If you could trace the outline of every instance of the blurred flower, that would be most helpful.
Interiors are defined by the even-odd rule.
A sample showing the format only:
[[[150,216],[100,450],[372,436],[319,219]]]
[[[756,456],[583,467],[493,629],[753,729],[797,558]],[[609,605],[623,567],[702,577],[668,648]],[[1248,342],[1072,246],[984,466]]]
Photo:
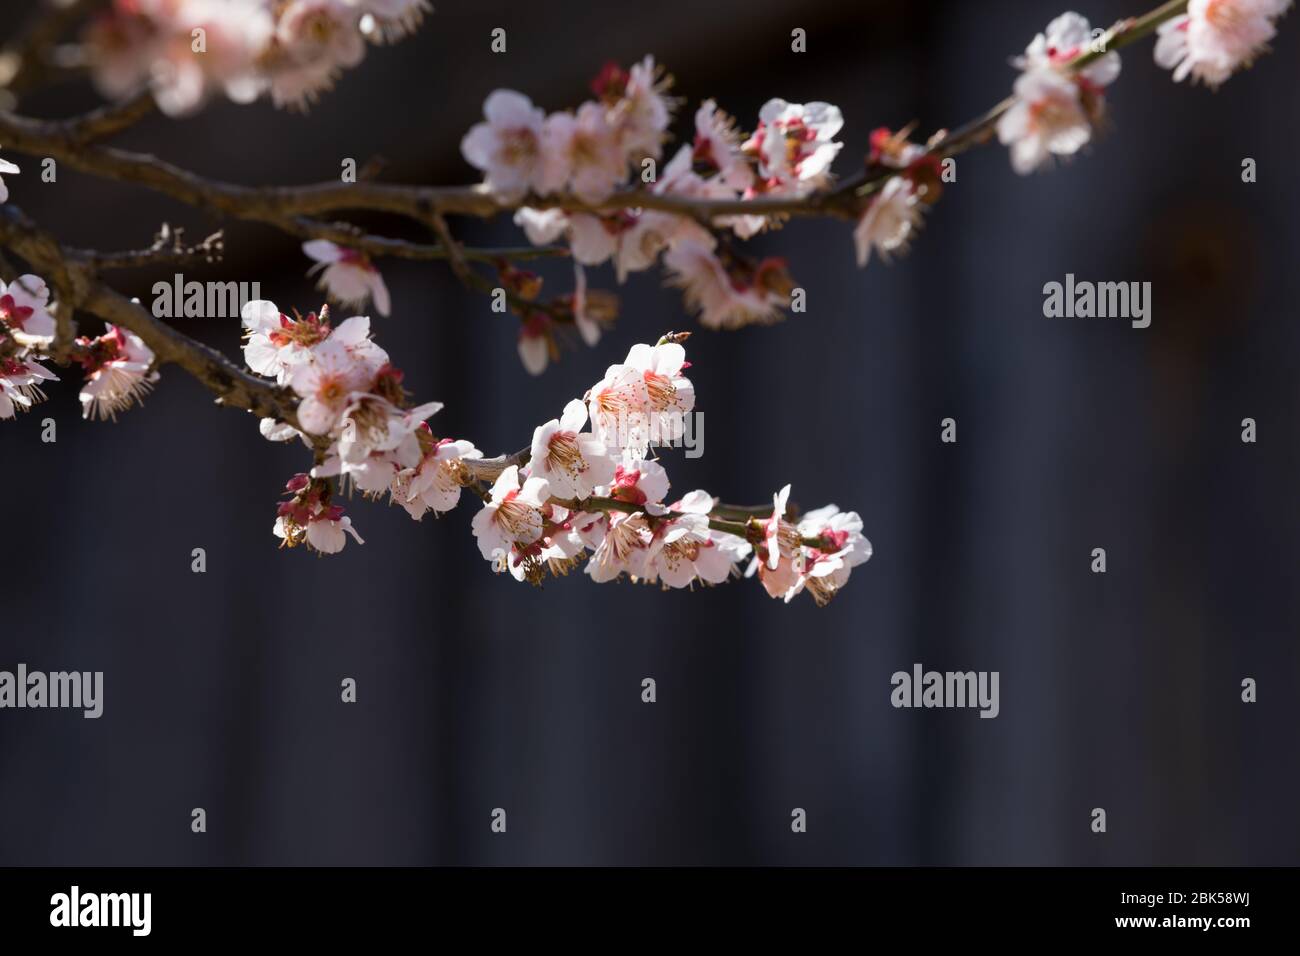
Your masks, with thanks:
[[[1289,9],[1292,0],[1190,0],[1186,13],[1161,24],[1154,54],[1155,62],[1164,69],[1173,69],[1173,80],[1180,82],[1188,76],[1212,87],[1219,86],[1238,70],[1250,66],[1256,57],[1267,50],[1267,44],[1276,34],[1274,21]]]
[[[923,207],[912,182],[904,176],[895,176],[887,181],[880,191],[872,197],[854,232],[858,266],[863,267],[868,265],[873,248],[887,261],[893,253],[905,251],[910,237],[920,227]]]
[[[541,189],[547,193],[567,190],[585,202],[595,204],[609,197],[626,177],[626,163],[619,140],[618,130],[609,124],[606,108],[594,102],[584,102],[575,113],[553,113],[545,119],[542,132],[543,158]]]
[[[306,241],[302,247],[305,254],[317,262],[307,273],[321,272],[319,287],[335,302],[343,306],[360,309],[372,298],[378,314],[385,317],[390,316],[391,302],[388,290],[380,272],[366,255],[323,239]]]
[[[544,112],[534,106],[528,96],[509,90],[497,90],[489,95],[484,105],[485,122],[473,126],[461,141],[461,152],[468,163],[485,173],[484,185],[505,202],[516,201],[531,191],[542,192],[542,161],[541,142]],[[553,241],[548,238],[537,243]]]
[[[1078,89],[1073,80],[1052,69],[1037,69],[1020,75],[1014,86],[1015,102],[999,120],[997,130],[1000,142],[1009,147],[1013,169],[1021,175],[1030,173],[1049,161],[1053,155],[1072,155],[1091,139],[1091,124],[1080,102]]]

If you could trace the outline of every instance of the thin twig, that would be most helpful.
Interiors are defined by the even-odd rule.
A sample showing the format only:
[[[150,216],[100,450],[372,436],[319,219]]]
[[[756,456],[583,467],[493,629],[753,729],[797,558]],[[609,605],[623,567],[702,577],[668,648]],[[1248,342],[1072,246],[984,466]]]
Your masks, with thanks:
[[[186,244],[183,240],[183,231],[164,225],[150,248],[141,250],[118,252],[102,252],[94,250],[66,249],[65,253],[68,258],[83,264],[96,272],[108,270],[162,266],[182,266],[196,264],[207,264],[221,261],[224,254],[224,236],[221,230],[211,234],[197,244]]]
[[[307,239],[324,239],[374,257],[386,257],[416,260],[444,260],[449,258],[448,249],[442,244],[424,244],[369,234],[359,227],[346,222],[325,222],[304,216],[296,216],[277,221],[273,224],[288,234]],[[520,261],[545,258],[568,257],[571,252],[565,247],[556,245],[489,248],[474,248],[461,245],[460,254],[465,260],[491,263],[503,259]]]

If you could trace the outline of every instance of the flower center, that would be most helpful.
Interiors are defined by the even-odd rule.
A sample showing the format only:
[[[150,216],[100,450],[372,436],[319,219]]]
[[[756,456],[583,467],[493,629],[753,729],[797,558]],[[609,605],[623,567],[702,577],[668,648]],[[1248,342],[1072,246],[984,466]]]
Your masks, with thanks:
[[[572,476],[576,476],[586,469],[586,464],[580,450],[576,435],[571,432],[558,432],[551,439],[548,447],[547,460],[548,467],[554,470],[564,472]]]
[[[537,157],[539,150],[536,136],[532,130],[524,128],[506,130],[502,133],[499,151],[499,159],[506,165],[519,165],[532,161]]]
[[[599,148],[595,137],[585,132],[578,132],[573,135],[570,147],[570,157],[574,166],[578,167],[592,165],[596,165],[599,161]]]
[[[327,404],[337,404],[345,398],[348,392],[342,377],[333,376],[322,379],[318,393],[319,400]]]
[[[604,416],[617,417],[630,411],[631,401],[622,389],[609,388],[602,391],[596,396],[595,403],[598,411]]]
[[[280,328],[268,334],[271,342],[279,348],[294,344],[304,347],[310,347],[324,340],[331,333],[329,324],[320,320],[314,312],[305,317],[296,321],[283,314],[280,317]]]
[[[663,560],[667,567],[675,570],[682,562],[693,563],[698,557],[701,543],[689,537],[683,537],[665,545],[662,550]]]
[[[388,408],[380,402],[365,399],[354,409],[349,417],[355,429],[356,434],[368,444],[374,444],[387,435],[389,420]]]
[[[1075,120],[1075,112],[1055,97],[1034,102],[1030,106],[1031,116],[1036,126],[1051,129],[1072,125]]]
[[[621,563],[626,562],[637,549],[646,547],[641,532],[648,529],[643,515],[635,514],[612,525],[607,535],[610,552],[615,561]]]
[[[647,370],[644,374],[644,379],[652,408],[657,411],[663,411],[677,406],[677,390],[669,377]]]
[[[541,520],[536,510],[524,502],[517,500],[518,491],[510,491],[497,507],[495,520],[499,525],[513,539],[525,538],[532,540],[536,536],[529,533],[533,530],[540,528]]]
[[[35,310],[31,307],[17,305],[11,294],[0,297],[0,320],[13,327],[22,330],[26,321],[30,318]]]
[[[1236,0],[1211,0],[1207,5],[1205,14],[1207,22],[1217,29],[1226,32],[1233,32],[1242,26],[1245,18],[1237,5]]]
[[[336,30],[336,24],[327,14],[321,12],[313,15],[308,19],[305,25],[304,34],[313,42],[322,45],[328,44],[334,37]]]

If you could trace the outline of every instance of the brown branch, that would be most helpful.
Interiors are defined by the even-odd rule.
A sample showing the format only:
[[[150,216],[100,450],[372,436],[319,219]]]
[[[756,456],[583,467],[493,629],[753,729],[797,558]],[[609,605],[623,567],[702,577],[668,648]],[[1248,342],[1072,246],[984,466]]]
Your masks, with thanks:
[[[461,247],[452,234],[443,215],[436,210],[430,217],[430,224],[447,254],[449,263],[455,275],[466,285],[475,286],[476,282],[481,279],[470,267]]]
[[[630,189],[619,190],[601,203],[588,204],[571,196],[529,197],[516,203],[503,203],[482,185],[441,187],[369,183],[321,182],[296,186],[251,187],[206,178],[151,156],[100,145],[89,145],[82,122],[38,120],[0,111],[0,142],[6,148],[31,155],[48,156],[78,171],[144,186],[195,207],[240,218],[279,224],[288,218],[348,210],[369,210],[398,214],[432,228],[435,215],[460,215],[487,218],[525,206],[602,214],[631,208],[652,209],[705,219],[736,214],[763,215],[852,216],[859,204],[851,192],[841,189],[803,197],[709,200]]]
[[[352,224],[322,222],[309,215],[347,208],[402,213],[429,227],[445,200],[454,210],[475,209],[484,216],[503,210],[482,188],[432,189],[365,183],[323,183],[300,187],[250,187],[210,180],[152,157],[93,144],[136,123],[152,110],[152,100],[143,96],[69,120],[37,120],[0,112],[0,141],[8,149],[53,159],[79,171],[111,179],[143,185],[196,207],[246,220],[263,222],[299,238],[324,238],[372,255],[431,260],[449,258],[445,248],[370,235]],[[555,246],[490,249],[462,248],[461,255],[472,262],[566,256],[569,250]]]
[[[112,137],[136,124],[157,111],[153,95],[146,91],[125,100],[100,107],[72,119],[63,121],[65,135],[76,145],[85,146]]]

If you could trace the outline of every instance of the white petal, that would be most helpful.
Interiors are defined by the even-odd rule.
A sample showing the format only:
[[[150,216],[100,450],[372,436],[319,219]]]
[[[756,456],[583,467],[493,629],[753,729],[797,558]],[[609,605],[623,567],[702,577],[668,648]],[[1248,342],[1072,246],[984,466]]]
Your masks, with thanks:
[[[331,241],[321,239],[305,241],[302,247],[305,254],[318,262],[331,263],[339,261],[343,255],[343,249]]]

